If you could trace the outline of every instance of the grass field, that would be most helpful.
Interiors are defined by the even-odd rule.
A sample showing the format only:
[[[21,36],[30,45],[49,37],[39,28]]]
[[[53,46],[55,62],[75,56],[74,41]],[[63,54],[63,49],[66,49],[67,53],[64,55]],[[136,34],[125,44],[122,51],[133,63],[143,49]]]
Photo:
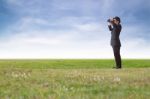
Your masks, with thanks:
[[[110,60],[83,60],[73,60],[68,60],[0,60],[0,99],[149,99],[150,95],[150,59],[140,60],[123,60],[123,69],[120,70],[112,69],[114,65],[114,61],[110,59]]]

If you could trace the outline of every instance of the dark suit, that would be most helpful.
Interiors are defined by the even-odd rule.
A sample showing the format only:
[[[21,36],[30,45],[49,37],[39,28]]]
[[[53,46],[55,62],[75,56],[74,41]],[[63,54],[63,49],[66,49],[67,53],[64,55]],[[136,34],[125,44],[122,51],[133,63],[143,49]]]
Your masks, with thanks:
[[[121,68],[121,62],[120,49],[121,45],[120,38],[119,38],[122,27],[121,24],[117,25],[113,23],[113,27],[110,25],[108,26],[110,31],[111,31],[111,45],[113,49],[115,60],[116,64],[116,68]]]

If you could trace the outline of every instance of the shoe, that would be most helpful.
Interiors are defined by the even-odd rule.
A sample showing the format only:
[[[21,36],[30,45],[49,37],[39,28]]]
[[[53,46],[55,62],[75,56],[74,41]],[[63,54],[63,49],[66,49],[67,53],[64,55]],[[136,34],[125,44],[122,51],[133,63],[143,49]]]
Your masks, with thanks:
[[[116,67],[116,69],[121,69],[121,67]]]
[[[121,69],[121,67],[113,67],[113,69]]]

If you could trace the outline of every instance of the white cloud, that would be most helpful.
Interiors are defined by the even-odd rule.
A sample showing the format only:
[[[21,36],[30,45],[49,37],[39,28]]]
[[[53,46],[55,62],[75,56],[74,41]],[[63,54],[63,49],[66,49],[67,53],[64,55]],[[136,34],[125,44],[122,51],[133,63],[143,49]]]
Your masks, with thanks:
[[[123,45],[122,48],[122,54],[124,58],[150,58],[150,51],[149,53],[150,48],[150,44],[144,40],[139,38],[135,38],[133,39],[129,39],[125,41],[124,41],[122,45]]]
[[[90,58],[111,57],[109,56],[105,56],[107,55],[109,55],[109,51],[106,53],[106,55],[104,53],[107,49],[101,48],[101,46],[97,46],[97,44],[102,44],[102,42],[94,41],[89,42],[79,41],[74,41],[70,39],[73,38],[73,35],[68,36],[63,35],[56,38],[42,37],[27,37],[16,35],[16,37],[11,37],[10,40],[4,41],[2,42],[1,40],[1,48],[0,50],[1,58]],[[110,46],[106,46],[105,48],[109,47]]]
[[[32,16],[28,17],[30,16],[26,17],[23,17],[17,21],[14,25],[10,27],[11,29],[19,31],[23,31],[30,30],[37,26],[43,26],[41,25],[45,26],[49,25],[48,21],[44,19],[40,18],[30,17]]]

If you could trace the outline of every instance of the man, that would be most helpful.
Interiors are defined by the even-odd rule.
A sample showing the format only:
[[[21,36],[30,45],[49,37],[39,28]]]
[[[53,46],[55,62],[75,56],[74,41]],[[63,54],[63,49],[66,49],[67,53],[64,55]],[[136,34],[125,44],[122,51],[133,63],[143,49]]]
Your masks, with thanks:
[[[121,45],[120,38],[119,38],[122,27],[120,23],[121,21],[119,17],[117,16],[113,18],[108,20],[108,24],[109,22],[108,27],[111,32],[111,45],[113,49],[114,57],[115,57],[116,67],[113,68],[120,69],[122,68],[121,58],[120,53],[120,49]]]

